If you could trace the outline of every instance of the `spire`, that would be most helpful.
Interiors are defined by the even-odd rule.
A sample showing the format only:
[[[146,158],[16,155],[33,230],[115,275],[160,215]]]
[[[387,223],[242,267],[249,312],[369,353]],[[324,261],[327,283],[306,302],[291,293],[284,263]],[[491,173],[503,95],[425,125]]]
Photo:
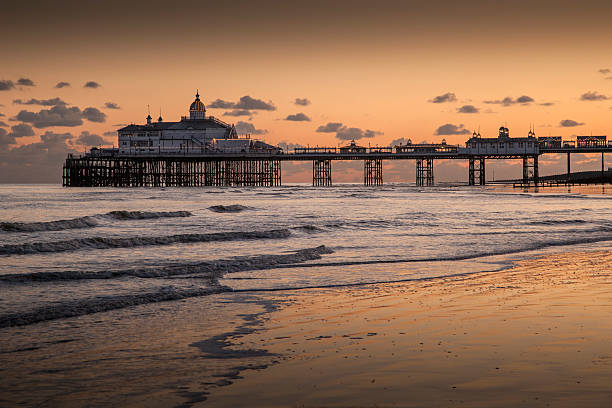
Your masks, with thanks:
[[[200,100],[199,99],[199,89],[197,89],[196,92],[196,99]]]

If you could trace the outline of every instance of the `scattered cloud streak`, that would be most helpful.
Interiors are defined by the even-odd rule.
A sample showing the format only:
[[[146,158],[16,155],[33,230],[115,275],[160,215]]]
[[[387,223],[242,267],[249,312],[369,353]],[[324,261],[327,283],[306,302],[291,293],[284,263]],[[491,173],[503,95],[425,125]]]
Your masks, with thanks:
[[[77,107],[68,107],[64,105],[56,105],[49,109],[44,109],[37,112],[33,112],[22,110],[16,115],[16,119],[23,122],[32,124],[35,128],[58,127],[73,127],[83,125],[83,119],[93,122],[101,123],[106,121],[106,115],[96,108],[90,107],[86,108],[82,111]]]
[[[102,86],[97,82],[93,81],[89,81],[84,84],[85,89],[86,88],[96,89],[100,87]]]
[[[506,107],[518,104],[525,105],[535,102],[535,101],[531,96],[523,95],[515,99],[511,97],[506,97],[502,99],[494,100],[485,100],[484,103],[487,104],[496,104],[501,105]]]
[[[252,112],[248,110],[240,109],[233,109],[235,110],[228,111],[222,114],[225,116],[232,116],[236,117],[241,116],[252,116]]]
[[[0,80],[0,91],[7,91],[15,88],[15,84],[10,80]]]
[[[104,104],[104,108],[108,109],[112,109],[117,110],[121,109],[119,105],[113,102],[107,102]]]
[[[217,99],[208,105],[211,108],[227,109],[244,110],[259,110],[272,111],[276,110],[276,108],[271,101],[267,102],[260,99],[252,98],[251,96],[245,95],[240,98],[237,102],[226,101],[219,99]]]
[[[328,122],[327,124],[319,126],[316,130],[316,132],[325,133],[334,133],[338,131],[342,126],[342,123],[334,122]]]
[[[295,98],[294,104],[300,106],[307,106],[311,104],[311,102],[309,99],[305,98]]]
[[[237,133],[242,134],[251,134],[256,135],[267,134],[269,130],[263,129],[257,129],[252,123],[241,121],[239,121],[235,126]]]
[[[581,126],[585,125],[585,123],[579,122],[569,119],[565,119],[565,120],[560,121],[559,126],[562,127],[574,127]]]
[[[72,85],[69,82],[61,81],[56,84],[55,88],[60,89],[65,87],[69,87]]]
[[[589,91],[581,95],[580,100],[583,101],[600,101],[609,99],[609,97],[605,95],[599,93],[595,91]]]
[[[89,131],[83,131],[75,141],[75,144],[88,147],[107,145],[111,145],[112,143],[108,141],[99,135],[90,133]]]
[[[288,115],[285,119],[287,121],[309,121],[311,120],[308,116],[303,113],[299,112],[301,113],[292,114]]]
[[[27,78],[21,78],[17,80],[16,84],[20,86],[25,86],[34,87],[35,85],[35,84],[31,79]]]
[[[469,130],[465,129],[463,124],[456,125],[448,123],[441,126],[435,131],[435,135],[457,135],[470,134]]]
[[[456,102],[457,100],[456,96],[455,94],[451,92],[447,92],[447,93],[435,97],[428,102],[435,103],[439,103]]]
[[[458,114],[459,113],[465,113],[472,114],[479,113],[479,109],[472,105],[464,105],[457,109]]]
[[[17,99],[13,100],[13,104],[28,105],[52,106],[65,105],[68,104],[57,96],[56,98],[46,99],[41,100],[39,99],[33,98],[29,100],[25,101],[21,99]]]
[[[336,133],[335,137],[341,140],[358,140],[364,138],[372,138],[379,135],[383,135],[383,132],[369,129],[364,129],[346,126],[341,123],[337,122],[328,122],[327,124],[319,126],[316,130],[316,132],[323,133]]]

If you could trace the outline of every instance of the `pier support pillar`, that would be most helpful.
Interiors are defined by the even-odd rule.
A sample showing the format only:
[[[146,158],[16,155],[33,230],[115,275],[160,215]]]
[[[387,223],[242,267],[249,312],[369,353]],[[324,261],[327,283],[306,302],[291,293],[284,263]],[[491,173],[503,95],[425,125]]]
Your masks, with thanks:
[[[479,158],[469,158],[469,170],[468,185],[476,185],[476,179],[479,185],[486,185],[485,160],[484,156]]]
[[[571,165],[570,152],[568,152],[567,155],[567,169],[566,180],[566,184],[569,184],[571,177]]]
[[[530,181],[530,174],[531,172],[531,177],[535,186],[537,186],[539,182],[539,172],[538,155],[532,156],[523,156],[523,184],[528,185]]]
[[[365,159],[364,162],[364,186],[378,186],[383,184],[382,167],[382,159]]]
[[[331,160],[313,160],[313,186],[332,186],[331,171]]]
[[[434,186],[433,159],[428,158],[426,159],[416,159],[416,186]]]
[[[605,183],[605,177],[604,162],[605,164],[604,156],[604,152],[602,152],[601,155],[601,174],[602,184]]]

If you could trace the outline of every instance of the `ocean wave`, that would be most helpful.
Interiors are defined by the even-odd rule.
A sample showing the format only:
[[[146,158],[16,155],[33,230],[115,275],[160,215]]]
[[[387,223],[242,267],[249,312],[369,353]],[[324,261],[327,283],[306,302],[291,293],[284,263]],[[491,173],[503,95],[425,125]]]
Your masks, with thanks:
[[[538,220],[530,221],[523,224],[525,225],[562,225],[583,224],[591,222],[584,219],[544,219],[542,220]]]
[[[6,232],[27,232],[58,231],[72,229],[91,228],[99,225],[100,219],[129,220],[134,220],[151,219],[171,217],[188,217],[192,215],[189,211],[164,211],[160,212],[119,210],[121,211],[112,211],[107,213],[62,220],[43,222],[0,222],[0,230]]]
[[[195,233],[164,236],[127,237],[123,238],[103,237],[80,238],[61,241],[38,242],[0,246],[0,255],[17,255],[56,252],[72,251],[84,249],[96,249],[127,248],[143,246],[166,245],[178,243],[194,243],[228,241],[260,239],[276,239],[289,237],[291,233],[287,228],[263,231],[241,231],[200,234]]]
[[[12,275],[14,282],[18,277],[22,280],[52,281],[72,279],[101,279],[126,276],[145,277],[169,277],[186,274],[195,275],[199,278],[208,278],[207,287],[201,287],[185,289],[172,286],[166,286],[154,292],[112,296],[97,296],[93,298],[66,301],[50,306],[44,306],[28,312],[14,313],[0,316],[0,328],[27,325],[55,319],[73,317],[128,307],[137,305],[182,299],[232,291],[229,287],[217,284],[216,279],[225,273],[249,270],[264,269],[289,263],[298,263],[321,258],[321,255],[334,252],[324,246],[295,251],[289,254],[277,255],[265,255],[207,262],[185,265],[178,265],[162,268],[153,268],[134,270],[114,271],[105,274],[69,271],[64,272],[23,275]],[[11,278],[9,275],[1,278]]]
[[[61,302],[50,306],[44,306],[28,312],[14,313],[0,316],[0,328],[28,325],[45,321],[63,318],[74,317],[144,304],[176,300],[231,291],[228,287],[220,286],[185,289],[169,286],[162,288],[156,292],[129,295],[107,296]]]
[[[322,255],[334,253],[331,249],[323,245],[316,247],[297,250],[287,254],[247,256],[192,263],[184,263],[153,267],[101,271],[97,272],[89,271],[63,271],[0,275],[0,281],[11,282],[21,282],[38,281],[42,282],[92,279],[109,279],[125,277],[152,278],[165,278],[186,275],[209,279],[216,279],[227,273],[267,269],[287,265],[293,265],[312,260],[321,259]]]
[[[250,207],[237,204],[232,204],[234,205],[215,205],[208,207],[209,210],[214,212],[221,213],[234,213],[241,212],[245,210],[251,209]]]

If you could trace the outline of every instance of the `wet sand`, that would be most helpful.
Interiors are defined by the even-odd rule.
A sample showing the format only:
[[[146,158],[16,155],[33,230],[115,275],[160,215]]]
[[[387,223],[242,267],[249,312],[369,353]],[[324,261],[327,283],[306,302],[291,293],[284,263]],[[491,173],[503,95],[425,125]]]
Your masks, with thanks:
[[[261,349],[280,356],[279,363],[259,371],[246,371],[231,385],[215,389],[204,406],[294,407],[371,407],[375,406],[426,407],[438,406],[495,407],[538,406],[565,407],[612,407],[612,255],[609,251],[561,254],[522,262],[510,270],[423,281],[321,290],[306,290],[266,295],[270,300],[291,301],[270,314],[264,329],[243,336],[236,348]]]

